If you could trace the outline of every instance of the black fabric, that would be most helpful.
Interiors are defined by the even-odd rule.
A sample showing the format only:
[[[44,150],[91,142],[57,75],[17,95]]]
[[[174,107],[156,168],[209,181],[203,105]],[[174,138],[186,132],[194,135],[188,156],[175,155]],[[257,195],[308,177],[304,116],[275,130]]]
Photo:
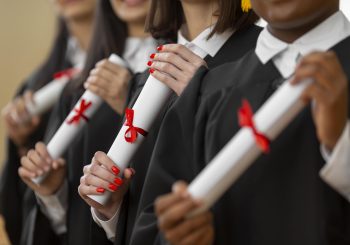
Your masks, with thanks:
[[[140,236],[134,237],[132,234],[137,216],[142,190],[149,164],[162,122],[165,115],[169,109],[176,100],[177,97],[174,93],[167,104],[159,114],[146,139],[143,143],[131,162],[130,166],[136,170],[136,174],[131,182],[128,195],[123,198],[128,200],[128,205],[123,205],[122,213],[124,213],[118,222],[117,234],[125,234],[125,237],[117,236],[116,244],[151,244],[153,234],[148,230]],[[221,64],[239,59],[241,57],[254,46],[257,38],[262,28],[252,26],[246,30],[238,32],[232,35],[216,55],[215,57],[206,57],[205,59],[209,68],[213,68]],[[131,103],[136,100],[143,87],[145,79],[141,79],[138,85],[134,87],[135,91],[132,95]],[[143,195],[147,196],[147,192],[142,194]],[[123,232],[119,230],[118,229],[123,229]]]
[[[270,154],[261,156],[218,201],[213,207],[215,232],[215,244],[287,244],[350,244],[350,228],[349,203],[342,197],[323,183],[319,176],[319,171],[324,164],[309,107],[304,110],[272,144]],[[140,244],[144,237],[152,236],[154,240],[149,240],[147,244],[157,243],[166,244],[160,239],[153,208],[153,202],[157,196],[170,192],[172,184],[179,179],[191,182],[207,164],[234,135],[240,129],[237,122],[237,110],[241,105],[242,98],[248,98],[255,112],[274,91],[281,80],[281,75],[271,62],[265,65],[260,62],[252,50],[240,61],[223,65],[209,71],[202,69],[184,93],[167,114],[162,126],[147,176],[140,205],[142,211],[138,219],[134,230],[135,244]],[[350,78],[350,37],[333,48],[338,55],[349,78]]]
[[[20,166],[20,158],[18,154],[18,148],[13,141],[7,138],[7,146],[5,160],[0,180],[0,213],[4,218],[6,225],[5,224],[6,231],[12,244],[20,244],[22,233],[21,227],[25,227],[25,220],[28,215],[27,211],[35,204],[35,199],[33,194],[20,179],[18,175],[18,169]],[[36,131],[31,134],[25,147],[29,149],[34,147],[35,143],[43,139],[51,112],[50,111],[41,116],[41,121]],[[49,81],[38,81],[39,71],[38,70],[26,80],[16,94],[16,96],[23,95],[24,92],[28,90],[36,90],[39,84],[42,86],[46,85]],[[65,61],[58,67],[56,67],[56,71],[64,70],[71,66],[69,62]]]

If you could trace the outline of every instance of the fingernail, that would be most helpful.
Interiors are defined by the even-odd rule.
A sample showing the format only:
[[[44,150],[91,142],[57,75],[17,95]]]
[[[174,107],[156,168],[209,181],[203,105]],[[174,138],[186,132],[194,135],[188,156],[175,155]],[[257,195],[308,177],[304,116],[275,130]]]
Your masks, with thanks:
[[[120,178],[118,177],[114,179],[114,183],[119,186],[121,186],[123,184],[123,180]]]
[[[149,68],[149,71],[152,75],[153,74],[155,70],[151,68],[150,70]]]
[[[149,56],[151,57],[149,58],[154,59],[156,54],[154,53]]]
[[[115,167],[117,166],[112,166],[111,170],[112,170],[115,175],[118,175],[120,172],[119,168]]]
[[[152,61],[148,61],[147,65],[150,66],[154,63]]]
[[[113,191],[116,191],[118,188],[119,187],[111,183],[109,185],[109,189]]]
[[[161,45],[157,47],[157,50],[160,51],[163,49],[163,45]]]
[[[104,193],[105,191],[105,189],[100,187],[95,190],[99,193]]]

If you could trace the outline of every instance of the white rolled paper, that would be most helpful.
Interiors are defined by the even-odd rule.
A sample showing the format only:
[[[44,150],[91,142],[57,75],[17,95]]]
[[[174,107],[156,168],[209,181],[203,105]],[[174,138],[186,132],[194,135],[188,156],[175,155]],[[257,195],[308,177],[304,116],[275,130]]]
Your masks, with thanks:
[[[75,116],[78,112],[83,102],[87,103],[91,102],[91,106],[86,109],[83,114],[87,119],[91,118],[100,107],[103,101],[103,99],[90,91],[86,90],[74,107],[74,108],[67,117],[48,144],[47,147],[48,152],[53,159],[57,159],[61,157],[71,144],[78,134],[83,128],[87,123],[86,119],[81,117],[79,121],[70,123],[70,122]],[[118,56],[112,53],[108,60],[113,63],[127,68],[127,63]],[[33,179],[32,180],[34,183],[39,184],[44,180],[47,175],[43,175]]]
[[[253,132],[250,128],[243,127],[238,132],[189,185],[188,191],[193,198],[203,201],[203,206],[189,215],[195,215],[210,208],[226,191],[253,163],[259,156],[263,152],[257,145]],[[300,97],[304,90],[312,83],[312,79],[308,79],[295,86],[291,85],[289,81],[284,83],[262,106],[256,113],[254,117],[255,126],[259,132],[272,141],[279,135],[305,106]]]
[[[135,111],[133,125],[142,129],[148,132],[150,130],[153,123],[159,113],[169,99],[171,94],[171,89],[167,86],[152,76],[149,77],[132,109]],[[129,164],[132,158],[145,138],[140,133],[134,143],[127,143],[124,137],[128,127],[124,125],[119,132],[107,155],[111,158],[121,171],[119,175],[122,176],[124,170]],[[107,202],[110,196],[111,192],[106,192],[101,195],[89,195],[90,198],[103,205]],[[206,57],[207,53],[205,52],[196,45],[190,43],[186,46],[193,52],[202,58]]]
[[[48,110],[53,107],[53,106],[58,100],[65,86],[69,81],[72,77],[67,75],[68,76],[63,76],[59,78],[55,79],[42,88],[35,92],[33,96],[33,103],[27,103],[26,107],[28,111],[31,116],[34,116],[42,114]],[[74,72],[73,76],[77,74],[78,70]]]

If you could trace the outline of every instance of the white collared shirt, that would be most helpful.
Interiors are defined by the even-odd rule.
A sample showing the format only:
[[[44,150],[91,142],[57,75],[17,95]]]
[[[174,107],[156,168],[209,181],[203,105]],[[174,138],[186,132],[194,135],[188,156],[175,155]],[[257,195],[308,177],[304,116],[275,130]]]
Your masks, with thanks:
[[[260,34],[255,51],[261,62],[265,64],[271,60],[284,78],[288,78],[293,74],[300,57],[304,56],[314,51],[326,51],[345,39],[350,36],[350,23],[342,12],[338,11],[313,29],[292,43],[286,43],[278,39],[271,34],[266,27]],[[321,152],[327,162],[320,172],[322,179],[350,201],[350,122],[348,121],[342,135],[331,154],[327,154],[323,146],[321,146]]]
[[[228,30],[222,33],[215,33],[209,40],[208,37],[213,30],[213,29],[215,25],[212,25],[199,34],[194,40],[190,41],[185,38],[182,33],[181,28],[178,32],[177,39],[178,37],[177,43],[188,47],[193,50],[195,49],[200,50],[200,52],[210,56],[213,57],[216,55],[226,42],[233,34],[235,32],[232,30]]]
[[[140,38],[130,37],[126,39],[125,48],[125,50],[123,54],[123,59],[126,61],[133,73],[137,73],[145,71],[147,67],[147,63],[149,59],[149,57],[155,50],[157,46],[157,43],[155,39],[151,37],[144,38]]]

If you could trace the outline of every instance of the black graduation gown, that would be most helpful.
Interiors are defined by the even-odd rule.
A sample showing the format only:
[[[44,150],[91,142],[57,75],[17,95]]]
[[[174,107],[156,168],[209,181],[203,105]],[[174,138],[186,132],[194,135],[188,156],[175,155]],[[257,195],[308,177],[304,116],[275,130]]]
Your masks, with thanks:
[[[350,244],[350,211],[348,202],[324,183],[319,176],[319,171],[324,164],[311,115],[310,108],[306,108],[271,145],[271,154],[261,156],[225,194],[213,207],[215,232],[215,244]],[[283,80],[281,75],[271,62],[263,66],[253,51],[236,63],[229,63],[207,72],[203,70],[197,79],[168,114],[166,119],[174,125],[160,136],[144,190],[147,194],[152,193],[153,197],[170,192],[173,182],[180,179],[191,182],[205,166],[239,130],[237,119],[237,111],[241,104],[242,97],[248,99],[255,111],[261,106]],[[339,56],[345,70],[350,79],[350,37],[333,48]],[[152,219],[153,207],[150,200],[144,208],[139,222],[141,230],[155,224]],[[220,85],[223,89],[211,90],[220,77]],[[165,146],[166,140],[171,138],[172,142]],[[193,95],[198,95],[200,101],[194,99]],[[170,133],[177,128],[177,134]]]
[[[140,236],[132,234],[137,216],[141,195],[143,188],[143,186],[149,164],[158,135],[161,124],[166,113],[176,99],[177,97],[174,93],[172,97],[159,115],[155,122],[146,139],[131,162],[130,166],[136,170],[136,174],[133,179],[130,185],[129,191],[123,200],[123,205],[121,211],[121,216],[117,227],[117,239],[115,244],[150,244],[153,239],[148,230]],[[232,35],[219,51],[215,57],[208,57],[205,59],[209,67],[212,68],[227,62],[230,62],[238,59],[244,55],[249,50],[254,47],[257,38],[262,28],[256,26],[252,26],[247,29],[239,31]],[[137,98],[143,87],[145,79],[136,86],[133,98],[133,102]],[[126,234],[123,238],[120,234]]]
[[[7,145],[5,161],[0,180],[0,212],[6,223],[6,231],[12,244],[31,244],[27,237],[31,224],[26,223],[31,215],[36,202],[33,192],[27,188],[27,187],[18,176],[18,169],[20,166],[20,158],[18,154],[18,148],[11,139],[7,139]],[[51,111],[50,111],[41,116],[41,121],[36,131],[31,134],[28,141],[27,146],[28,149],[33,148],[36,142],[42,140],[48,125],[48,123]],[[44,81],[38,81],[39,70],[37,71],[25,81],[17,93],[17,96],[22,95],[25,91],[38,89],[38,83],[42,83]],[[56,69],[56,71],[64,70],[72,66],[66,59]],[[43,237],[43,241],[51,240],[55,235],[47,231]],[[48,224],[46,219],[42,219],[43,224]],[[41,86],[47,85],[44,82]],[[38,242],[35,244],[42,244]],[[46,244],[47,242],[41,243]]]
[[[97,226],[92,219],[91,215],[90,208],[79,195],[78,191],[78,187],[80,183],[80,178],[83,174],[83,167],[91,162],[92,157],[96,151],[107,151],[114,139],[121,121],[121,117],[116,113],[104,102],[94,116],[77,136],[63,157],[66,161],[67,165],[67,175],[66,180],[68,183],[68,205],[66,225],[68,230],[61,239],[61,244],[85,244],[112,244],[107,238],[103,229]],[[66,118],[84,92],[85,90],[81,88],[75,89],[68,87],[63,93],[51,116],[52,126],[50,131],[47,132],[45,142],[48,143]],[[38,234],[42,231],[40,226],[35,226],[33,233]]]

